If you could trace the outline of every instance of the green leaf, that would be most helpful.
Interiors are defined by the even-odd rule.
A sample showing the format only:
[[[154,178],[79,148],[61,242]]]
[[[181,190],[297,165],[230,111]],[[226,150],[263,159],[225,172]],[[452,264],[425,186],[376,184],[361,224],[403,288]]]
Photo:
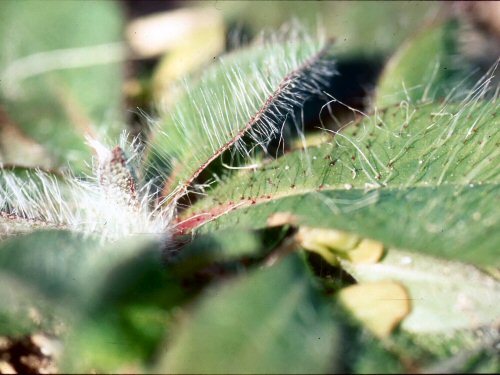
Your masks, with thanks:
[[[184,194],[188,188],[207,167],[229,149],[235,154],[250,155],[255,146],[263,147],[274,137],[279,136],[284,120],[311,95],[319,92],[333,72],[332,62],[327,59],[328,45],[322,47],[321,42],[310,38],[300,31],[295,30],[289,35],[281,35],[222,57],[205,71],[199,79],[188,80],[179,89],[180,93],[173,109],[165,115],[159,127],[153,132],[147,152],[146,168],[150,177],[165,196],[175,191],[174,199]]]
[[[311,283],[304,264],[296,255],[291,255],[273,268],[257,271],[247,276],[213,289],[207,293],[190,317],[186,318],[168,347],[168,351],[162,354],[160,361],[154,371],[173,373],[217,373],[240,372],[263,373],[312,372],[316,373],[332,371],[332,362],[339,347],[339,332],[327,305]]]
[[[144,366],[153,354],[164,335],[169,319],[168,311],[182,302],[190,295],[181,288],[179,281],[167,273],[162,262],[161,241],[146,236],[129,238],[120,242],[104,245],[99,240],[63,231],[42,231],[4,241],[0,249],[0,279],[5,287],[0,290],[0,335],[20,335],[42,330],[59,334],[65,333],[65,350],[61,366],[72,371],[95,368],[106,371],[129,365]]]
[[[190,230],[202,225],[200,231],[211,231],[228,227],[261,228],[271,224],[273,215],[279,213],[288,215],[292,224],[306,225],[312,227],[327,227],[353,232],[363,237],[381,241],[387,246],[409,249],[433,255],[485,265],[498,265],[497,247],[500,242],[500,233],[497,229],[500,217],[497,211],[500,173],[495,159],[499,154],[498,144],[500,137],[496,113],[498,98],[487,102],[466,102],[459,106],[433,104],[392,108],[367,118],[321,146],[289,154],[260,168],[255,172],[247,171],[229,179],[184,213],[178,226],[179,230]]]
[[[75,325],[65,341],[65,352],[60,364],[61,368],[69,372],[94,370],[100,372],[111,372],[120,369],[143,369],[156,351],[166,331],[168,331],[173,307],[177,307],[190,297],[192,293],[188,293],[164,266],[162,260],[161,241],[133,241],[132,244],[124,242],[110,245],[109,248],[120,255],[123,245],[135,248],[133,256],[125,258],[108,271],[95,290],[96,300],[87,308],[88,313]]]
[[[421,334],[451,332],[461,330],[471,330],[484,326],[493,326],[499,323],[500,309],[500,282],[470,265],[458,262],[446,261],[410,252],[391,249],[381,262],[374,264],[358,264],[342,261],[342,266],[359,282],[369,282],[385,280],[398,281],[407,288],[411,299],[411,313],[402,321],[401,328],[406,331]]]
[[[116,137],[121,130],[122,113],[121,104],[122,64],[125,52],[124,46],[121,42],[122,16],[116,2],[88,3],[60,1],[45,3],[34,1],[3,1],[0,5],[0,74],[2,82],[0,94],[5,111],[26,134],[40,143],[56,157],[60,166],[68,164],[76,171],[87,170],[85,162],[90,159],[91,150],[85,143],[85,133],[99,138]]]
[[[387,54],[396,48],[423,23],[435,17],[441,4],[428,2],[409,2],[405,1],[391,2],[340,2],[324,1],[318,2],[296,1],[272,1],[264,4],[251,2],[223,2],[217,5],[217,10],[222,13],[230,24],[242,24],[256,34],[263,29],[271,27],[277,28],[291,19],[300,19],[301,23],[314,29],[319,23],[329,37],[337,39],[341,53],[351,55],[362,55]]]
[[[92,289],[89,285],[96,277],[88,279],[90,270],[97,273],[101,256],[98,249],[98,240],[90,237],[86,239],[82,236],[65,231],[41,231],[22,236],[12,238],[2,243],[2,249],[0,253],[0,267],[3,272],[13,275],[24,281],[28,281],[44,292],[55,298],[74,297],[72,293],[88,293]],[[88,296],[79,295],[77,299],[85,300]]]
[[[395,355],[375,343],[372,344],[372,345],[360,352],[353,362],[352,369],[352,373],[356,374],[379,373],[404,373],[404,368]]]
[[[66,327],[70,319],[70,315],[63,307],[58,305],[56,301],[51,299],[40,293],[36,287],[21,278],[17,278],[0,270],[0,282],[2,286],[0,293],[1,302],[0,307],[0,335],[18,336],[28,334],[36,331],[55,332],[59,332]]]
[[[459,28],[457,20],[438,23],[423,30],[404,44],[387,63],[378,83],[374,105],[379,108],[385,107],[405,101],[416,102],[420,101],[437,100],[449,95],[455,91],[458,85],[465,86],[465,82],[459,82],[466,78],[463,66],[457,66]],[[459,64],[465,65],[463,58]]]
[[[142,372],[155,353],[165,332],[170,332],[172,309],[177,308],[191,298],[198,288],[188,289],[181,287],[181,281],[178,277],[191,276],[194,272],[215,262],[230,262],[242,258],[263,257],[263,246],[280,240],[282,236],[278,236],[276,230],[268,234],[245,231],[226,231],[198,237],[178,250],[179,254],[169,261],[166,269],[160,259],[161,252],[157,244],[153,243],[142,247],[137,256],[111,270],[101,286],[96,293],[98,297],[87,313],[74,327],[65,341],[66,349],[60,367],[70,372],[94,369],[100,372],[109,372],[118,369],[133,369]]]
[[[49,152],[38,143],[30,137],[23,133],[0,107],[0,165],[16,165],[28,167],[37,167],[50,168],[55,166],[55,162]]]
[[[384,346],[389,347],[396,355],[400,357],[402,362],[410,365],[411,372],[432,373],[473,373],[480,372],[482,368],[498,369],[492,372],[497,372],[499,367],[495,348],[499,340],[497,327],[486,327],[474,331],[466,330],[459,330],[447,332],[438,332],[423,334],[411,334],[406,331],[399,331],[385,341]]]
[[[28,333],[35,329],[56,330],[59,321],[65,323],[71,317],[69,313],[71,300],[78,299],[85,300],[91,287],[92,278],[88,278],[90,269],[84,265],[91,266],[93,261],[89,258],[89,254],[98,254],[98,242],[92,238],[85,238],[67,232],[59,231],[48,232],[43,231],[12,238],[1,243],[0,248],[0,278],[2,282],[2,287],[0,291],[0,334],[20,335]]]
[[[342,360],[345,364],[344,373],[358,374],[381,373],[379,374],[390,373],[406,373],[405,369],[399,357],[385,346],[383,341],[372,337],[355,325],[343,335],[346,343],[346,350]]]
[[[67,193],[69,188],[68,183],[61,174],[50,171],[43,171],[38,169],[21,167],[8,167],[4,168],[0,166],[0,240],[16,234],[26,233],[38,229],[54,228],[62,229],[64,225],[59,225],[46,216],[60,216],[64,210],[61,210],[62,202],[62,197]],[[43,197],[52,196],[52,205],[42,203]],[[57,210],[53,203],[60,201]],[[43,212],[47,213],[47,207],[51,208],[50,212],[44,215]]]
[[[263,232],[258,232],[239,230],[226,230],[197,236],[190,242],[178,250],[178,254],[172,254],[171,265],[174,271],[180,275],[188,275],[203,268],[215,263],[222,263],[236,261],[243,259],[258,259],[263,257],[281,241],[286,234],[286,230],[280,228]]]
[[[24,236],[14,237],[3,242],[0,246],[0,277],[14,287],[19,284],[19,289],[7,290],[2,289],[2,300],[11,301],[9,304],[1,306],[2,315],[0,332],[10,331],[10,324],[15,318],[20,321],[12,326],[30,327],[29,312],[31,308],[37,310],[42,319],[56,315],[62,310],[71,315],[79,315],[92,305],[100,296],[96,294],[108,277],[110,272],[136,255],[141,249],[140,243],[150,239],[146,238],[132,240],[128,239],[116,245],[104,247],[100,239],[64,231],[39,231]],[[35,295],[39,298],[26,299]],[[16,315],[20,310],[24,315]]]

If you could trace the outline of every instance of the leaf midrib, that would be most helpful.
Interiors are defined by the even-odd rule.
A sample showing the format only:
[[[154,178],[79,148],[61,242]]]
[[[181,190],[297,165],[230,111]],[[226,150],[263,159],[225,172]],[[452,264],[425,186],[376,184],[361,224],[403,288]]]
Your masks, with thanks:
[[[163,186],[162,193],[162,197],[169,197],[169,194],[174,193],[171,200],[175,202],[181,197],[186,194],[188,189],[205,169],[217,158],[232,146],[239,140],[256,124],[286,87],[292,83],[295,78],[299,76],[302,71],[313,65],[327,54],[333,42],[329,41],[315,54],[308,59],[295,69],[288,73],[282,80],[275,91],[271,93],[262,106],[250,119],[241,130],[240,130],[229,140],[217,150],[184,182],[182,184],[180,189],[172,191],[172,182],[176,181],[176,175],[169,176],[167,183]]]
[[[416,189],[437,189],[441,187],[463,189],[472,188],[477,186],[486,187],[491,186],[492,188],[500,186],[498,183],[489,182],[485,183],[481,182],[475,183],[443,183],[431,186],[429,183],[420,183],[409,186],[378,187],[373,189],[357,188],[345,189],[347,188],[340,189],[333,187],[326,187],[322,189],[304,188],[297,190],[285,192],[273,193],[271,198],[253,197],[248,197],[238,203],[231,201],[224,204],[214,205],[210,205],[208,210],[193,211],[189,210],[184,212],[177,219],[177,229],[182,228],[182,223],[186,222],[191,219],[199,215],[208,215],[215,214],[207,220],[200,221],[198,225],[189,229],[188,231],[193,230],[207,223],[215,220],[227,213],[234,210],[243,209],[252,206],[257,206],[287,198],[304,196],[312,193],[335,192],[362,192],[366,194],[383,191],[386,192],[398,191],[402,193],[409,190]]]

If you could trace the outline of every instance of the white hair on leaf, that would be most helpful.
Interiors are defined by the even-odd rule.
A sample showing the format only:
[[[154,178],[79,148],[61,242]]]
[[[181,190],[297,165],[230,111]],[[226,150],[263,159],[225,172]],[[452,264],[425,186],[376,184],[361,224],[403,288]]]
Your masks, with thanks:
[[[169,206],[150,208],[149,186],[145,185],[139,188],[129,165],[139,155],[134,155],[127,159],[125,152],[118,146],[111,150],[95,139],[87,138],[88,143],[95,149],[97,157],[96,177],[78,178],[70,174],[60,175],[40,170],[32,170],[0,169],[0,234],[8,235],[40,228],[48,228],[65,229],[100,236],[104,241],[118,239],[131,234],[168,234],[173,211]],[[136,151],[133,142],[128,148]]]
[[[147,149],[146,168],[150,179],[154,179],[164,196],[176,190],[175,199],[179,198],[197,183],[196,179],[213,161],[229,150],[236,157],[249,158],[257,147],[266,151],[270,141],[281,135],[284,125],[311,95],[321,95],[330,78],[335,72],[335,65],[330,55],[329,43],[321,37],[313,37],[295,24],[278,33],[262,34],[252,45],[221,57],[199,76],[186,79],[178,84],[183,89],[171,111],[164,114],[162,122],[153,130],[153,136]]]
[[[31,171],[28,179],[17,176],[14,171],[1,170],[5,183],[0,183],[0,211],[19,220],[40,222],[47,226],[67,228],[87,233],[99,232],[103,238],[116,238],[131,233],[167,232],[180,197],[208,181],[195,180],[212,162],[227,150],[246,159],[259,147],[266,151],[271,139],[283,135],[283,127],[312,94],[320,95],[335,71],[328,44],[320,37],[312,37],[295,24],[280,33],[263,35],[251,46],[222,57],[218,63],[208,68],[199,78],[184,82],[185,88],[178,98],[172,111],[164,115],[162,122],[151,131],[153,135],[144,161],[139,141],[127,142],[124,134],[119,147],[111,148],[92,138],[86,140],[96,152],[94,163],[95,176],[83,180],[69,175],[57,177],[43,171]],[[159,180],[163,190],[161,195],[156,194]]]

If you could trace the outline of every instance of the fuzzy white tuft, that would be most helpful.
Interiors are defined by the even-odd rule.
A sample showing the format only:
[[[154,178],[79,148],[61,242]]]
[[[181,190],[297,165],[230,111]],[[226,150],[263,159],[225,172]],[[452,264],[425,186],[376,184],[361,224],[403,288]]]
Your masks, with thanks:
[[[131,234],[168,234],[173,211],[169,206],[154,209],[150,209],[150,197],[148,184],[138,188],[130,166],[138,155],[134,154],[128,160],[121,146],[111,150],[96,140],[88,138],[88,142],[96,151],[97,157],[95,169],[97,176],[83,179],[68,175],[59,175],[39,170],[29,171],[1,170],[0,195],[0,212],[2,216],[0,222],[0,233],[9,233],[37,228],[52,228],[65,229],[100,236],[104,241],[118,239]],[[128,149],[135,149],[132,143]]]

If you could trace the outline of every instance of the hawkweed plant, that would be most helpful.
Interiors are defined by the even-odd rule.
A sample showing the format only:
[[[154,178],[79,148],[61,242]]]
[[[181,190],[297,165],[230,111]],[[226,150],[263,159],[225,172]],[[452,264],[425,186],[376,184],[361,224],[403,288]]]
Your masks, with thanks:
[[[140,133],[104,123],[122,108],[102,105],[107,95],[113,104],[111,78],[127,55],[125,44],[108,42],[121,32],[114,2],[95,4],[84,12],[77,11],[83,4],[68,2],[63,7],[81,14],[83,25],[105,15],[109,21],[99,35],[76,33],[56,48],[45,44],[45,51],[26,56],[22,43],[5,43],[0,72],[8,84],[1,87],[0,158],[0,371],[139,372],[191,373],[472,372],[499,372],[500,292],[498,248],[500,244],[499,182],[498,57],[487,48],[470,50],[470,37],[481,32],[466,18],[446,13],[412,36],[388,59],[360,102],[353,101],[348,90],[359,84],[348,68],[354,59],[344,44],[324,36],[329,30],[312,33],[298,22],[289,22],[280,29],[258,34],[252,41],[212,57],[168,84],[150,115],[141,110],[144,125]],[[31,11],[6,1],[3,32],[14,17],[32,21]],[[85,98],[89,77],[102,78],[103,96]],[[100,43],[94,61],[83,52],[89,42]],[[32,116],[22,105],[40,108],[39,116]],[[45,108],[52,108],[51,120],[44,122]],[[66,121],[76,124],[68,131],[62,124]],[[33,29],[45,24],[33,20]],[[65,24],[60,16],[54,27]]]

